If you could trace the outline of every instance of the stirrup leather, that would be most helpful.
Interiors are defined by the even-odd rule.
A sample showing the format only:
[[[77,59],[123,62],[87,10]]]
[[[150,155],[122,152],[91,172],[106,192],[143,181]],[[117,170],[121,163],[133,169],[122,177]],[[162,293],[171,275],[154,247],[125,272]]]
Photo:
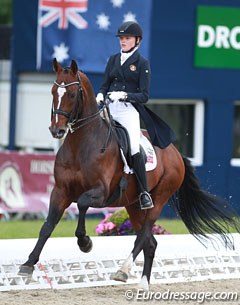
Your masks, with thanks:
[[[153,207],[154,206],[153,203],[152,199],[149,193],[145,191],[141,193],[140,192],[139,198],[141,209],[149,209]]]

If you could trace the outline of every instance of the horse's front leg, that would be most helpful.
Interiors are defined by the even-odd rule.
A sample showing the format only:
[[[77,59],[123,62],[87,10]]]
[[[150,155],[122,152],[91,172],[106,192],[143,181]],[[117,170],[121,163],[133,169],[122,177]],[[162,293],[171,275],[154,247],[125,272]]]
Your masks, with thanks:
[[[85,217],[88,207],[82,207],[80,206],[82,205],[78,204],[79,215],[78,219],[78,223],[77,228],[75,232],[75,236],[78,238],[77,242],[80,249],[82,251],[86,253],[91,251],[92,247],[92,242],[89,236],[86,236],[85,219]]]
[[[104,184],[100,184],[95,186],[81,194],[77,201],[78,205],[79,208],[82,209],[92,207],[96,207],[100,208],[105,206],[104,205],[107,195],[109,191],[106,186],[102,185]]]
[[[71,204],[64,200],[65,196],[61,190],[55,187],[52,192],[50,200],[49,212],[47,218],[42,227],[40,231],[38,240],[33,250],[30,254],[27,261],[21,266],[19,271],[19,275],[23,275],[26,276],[31,275],[34,269],[34,265],[39,261],[39,257],[46,242],[50,236],[55,227],[61,218],[65,209]]]
[[[85,252],[86,253],[91,251],[92,247],[92,241],[89,236],[86,236],[85,221],[85,216],[87,211],[90,206],[95,207],[103,207],[103,205],[105,198],[104,193],[105,195],[106,191],[103,186],[99,184],[100,185],[96,186],[89,190],[81,194],[77,201],[77,204],[79,212],[78,223],[77,228],[75,232],[75,235],[78,239],[77,243],[81,251]]]

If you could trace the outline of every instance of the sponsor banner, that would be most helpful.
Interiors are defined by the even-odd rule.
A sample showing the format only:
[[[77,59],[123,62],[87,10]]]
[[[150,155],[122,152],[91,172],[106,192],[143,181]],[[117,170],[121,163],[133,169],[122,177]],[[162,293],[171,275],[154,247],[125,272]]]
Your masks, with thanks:
[[[54,185],[53,168],[54,166],[55,154],[30,154],[14,152],[0,152],[0,209],[9,212],[43,212],[48,210],[50,194]]]
[[[10,213],[46,213],[48,210],[50,199],[50,195],[55,183],[53,172],[55,159],[55,155],[52,153],[47,154],[10,152],[0,152],[0,215],[5,212]],[[114,211],[119,208],[109,208],[89,208],[87,214],[105,214]],[[67,212],[74,213],[78,213],[77,204],[73,202],[67,210]]]
[[[195,56],[195,67],[221,68],[227,68],[240,69],[240,8],[200,6],[198,6],[197,10],[196,33]]]

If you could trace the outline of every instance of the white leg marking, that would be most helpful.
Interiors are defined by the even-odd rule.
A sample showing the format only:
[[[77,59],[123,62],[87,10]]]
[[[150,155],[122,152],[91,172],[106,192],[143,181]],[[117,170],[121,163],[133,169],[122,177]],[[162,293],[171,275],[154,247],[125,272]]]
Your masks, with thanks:
[[[133,259],[132,252],[127,259],[125,261],[122,266],[120,270],[128,274],[130,271],[132,267],[133,263]]]
[[[144,275],[141,279],[141,280],[138,286],[139,286],[139,288],[143,289],[145,291],[149,291],[149,285],[146,275]]]

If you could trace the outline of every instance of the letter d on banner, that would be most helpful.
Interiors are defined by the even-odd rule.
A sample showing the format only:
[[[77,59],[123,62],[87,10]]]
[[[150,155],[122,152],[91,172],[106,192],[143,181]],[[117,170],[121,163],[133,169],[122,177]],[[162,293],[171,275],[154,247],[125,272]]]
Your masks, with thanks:
[[[213,28],[211,26],[207,25],[199,25],[198,30],[198,36],[197,43],[198,47],[205,48],[211,47],[214,44],[215,40],[215,32]]]

